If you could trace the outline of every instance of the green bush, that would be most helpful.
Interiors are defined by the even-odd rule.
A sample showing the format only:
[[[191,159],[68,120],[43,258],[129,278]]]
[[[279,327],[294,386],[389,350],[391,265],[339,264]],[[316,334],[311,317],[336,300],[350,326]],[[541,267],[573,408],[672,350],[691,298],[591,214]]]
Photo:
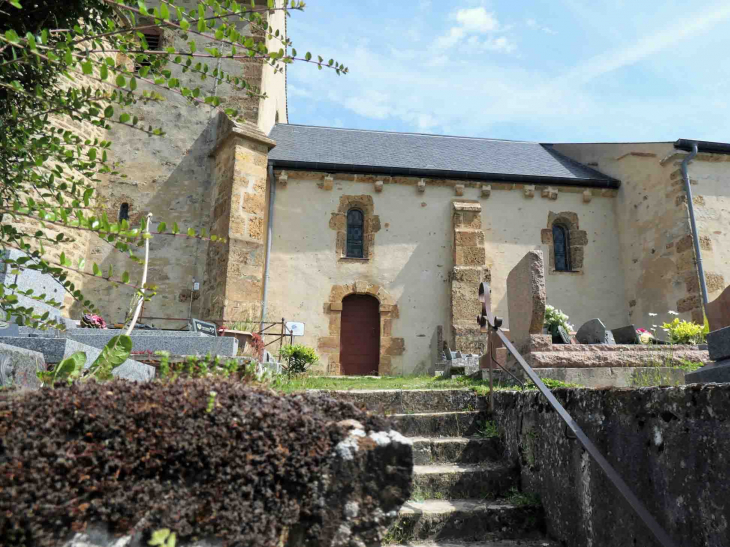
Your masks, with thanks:
[[[284,360],[283,368],[288,376],[305,373],[311,366],[317,363],[319,359],[314,349],[303,345],[286,345],[281,349],[280,358]]]
[[[709,329],[708,325],[701,325],[676,318],[670,323],[664,323],[662,327],[669,337],[669,341],[673,344],[695,345],[704,343]]]

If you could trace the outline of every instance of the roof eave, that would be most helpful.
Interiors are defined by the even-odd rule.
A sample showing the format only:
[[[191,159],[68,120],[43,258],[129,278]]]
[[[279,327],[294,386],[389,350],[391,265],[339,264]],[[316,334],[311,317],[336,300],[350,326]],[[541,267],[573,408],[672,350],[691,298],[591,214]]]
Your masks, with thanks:
[[[675,149],[691,152],[695,143],[698,145],[698,151],[701,153],[730,154],[730,144],[686,139],[678,139],[674,144]]]
[[[479,180],[501,182],[548,184],[589,188],[612,189],[619,189],[621,184],[619,180],[608,177],[601,179],[590,179],[514,174],[454,171],[442,170],[402,168],[395,167],[324,163],[274,159],[269,159],[269,164],[276,168],[309,171],[317,171],[356,174],[361,173],[432,178],[440,178],[460,180]]]

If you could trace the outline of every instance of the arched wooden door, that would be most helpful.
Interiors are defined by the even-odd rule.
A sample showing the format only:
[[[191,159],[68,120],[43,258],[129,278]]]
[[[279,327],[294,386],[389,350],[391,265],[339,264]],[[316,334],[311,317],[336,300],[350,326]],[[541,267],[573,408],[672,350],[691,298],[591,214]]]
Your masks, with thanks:
[[[340,356],[341,371],[343,375],[377,375],[379,367],[380,327],[379,301],[371,295],[351,295],[343,298],[343,307],[341,317]]]

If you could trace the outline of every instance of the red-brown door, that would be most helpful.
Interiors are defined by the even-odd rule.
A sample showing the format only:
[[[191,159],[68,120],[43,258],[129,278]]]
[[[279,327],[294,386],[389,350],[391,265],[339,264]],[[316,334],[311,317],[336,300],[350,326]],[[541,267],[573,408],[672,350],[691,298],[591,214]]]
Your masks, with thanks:
[[[379,366],[380,326],[379,301],[374,297],[366,295],[351,295],[344,298],[341,319],[340,360],[342,375],[377,375]]]

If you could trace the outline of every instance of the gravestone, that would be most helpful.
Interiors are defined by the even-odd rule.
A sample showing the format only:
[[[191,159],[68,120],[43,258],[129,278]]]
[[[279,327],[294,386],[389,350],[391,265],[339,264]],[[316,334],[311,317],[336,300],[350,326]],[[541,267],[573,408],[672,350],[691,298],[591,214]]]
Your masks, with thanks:
[[[711,332],[730,326],[730,286],[728,286],[717,299],[711,302],[706,305],[706,314]]]
[[[583,324],[577,332],[576,337],[579,344],[607,344],[611,345],[615,344],[614,336],[599,319],[595,318]]]
[[[715,362],[707,364],[699,370],[686,374],[685,379],[686,383],[725,383],[730,382],[730,325],[720,329],[709,333],[707,338],[710,356]]]
[[[541,251],[534,250],[527,253],[523,258],[510,272],[507,279],[507,291],[510,335],[518,350],[522,348],[529,342],[531,334],[541,334],[543,329],[546,301],[546,294],[543,255]]]
[[[4,344],[0,344],[0,386],[5,387],[13,386],[23,389],[37,389],[41,387],[41,382],[37,377],[36,373],[45,369],[44,356],[39,352]]]
[[[557,336],[553,336],[553,343],[564,344],[571,344],[571,339],[570,335],[566,329],[562,325],[558,325],[558,332]]]
[[[614,338],[616,344],[641,344],[640,338],[636,329],[635,325],[630,325],[620,328],[614,329],[610,332],[613,334]]]

